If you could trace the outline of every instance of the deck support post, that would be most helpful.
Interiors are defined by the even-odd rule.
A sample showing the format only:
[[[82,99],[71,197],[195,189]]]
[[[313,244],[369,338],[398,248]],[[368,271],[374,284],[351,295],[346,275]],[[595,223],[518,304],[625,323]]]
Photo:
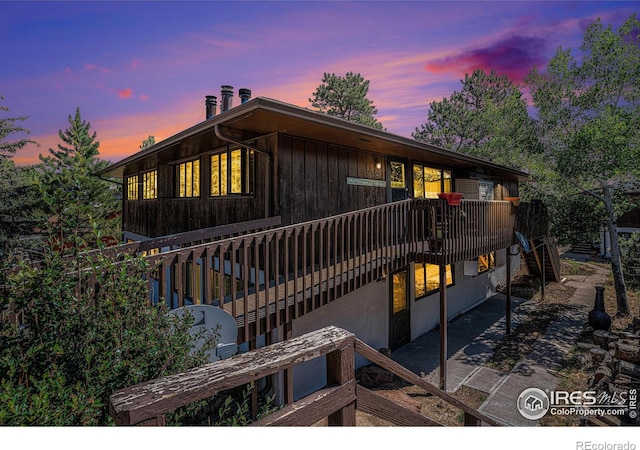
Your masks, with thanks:
[[[284,370],[284,404],[290,404],[294,402],[293,387],[293,368],[290,367]],[[283,340],[288,340],[292,338],[292,322],[288,322],[283,325]]]
[[[511,278],[511,258],[512,256],[510,248],[507,248],[507,259],[506,276],[507,280],[506,299],[506,313],[505,317],[506,329],[506,333],[508,336],[511,332]]]
[[[338,385],[342,385],[355,380],[355,349],[352,343],[327,354],[326,358],[327,364],[327,384],[330,385],[334,384]],[[328,426],[356,426],[356,411],[355,402],[353,402],[328,416]]]
[[[441,264],[439,267],[440,304],[440,320],[439,324],[440,336],[440,371],[439,369],[440,377],[440,389],[446,392],[447,364],[447,298],[446,275],[446,266]]]

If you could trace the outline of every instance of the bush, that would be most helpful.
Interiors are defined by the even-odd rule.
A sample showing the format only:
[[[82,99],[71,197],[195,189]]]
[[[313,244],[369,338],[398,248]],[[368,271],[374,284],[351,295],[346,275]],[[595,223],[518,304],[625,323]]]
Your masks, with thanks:
[[[148,380],[183,371],[208,361],[203,353],[214,345],[216,336],[209,337],[208,344],[192,355],[192,338],[189,334],[190,316],[177,317],[168,314],[165,306],[156,307],[148,305],[148,291],[144,277],[148,265],[143,258],[119,256],[111,259],[101,251],[90,260],[79,258],[68,259],[56,252],[50,252],[38,267],[22,266],[6,277],[6,286],[1,294],[0,341],[0,425],[105,425],[113,423],[107,407],[109,396],[116,390]],[[94,276],[99,288],[89,288],[87,282]],[[10,306],[21,320],[18,324],[8,312]],[[77,292],[78,285],[86,287]]]
[[[640,233],[635,233],[630,236],[632,237],[620,240],[622,266],[626,284],[631,288],[638,290],[640,289]]]

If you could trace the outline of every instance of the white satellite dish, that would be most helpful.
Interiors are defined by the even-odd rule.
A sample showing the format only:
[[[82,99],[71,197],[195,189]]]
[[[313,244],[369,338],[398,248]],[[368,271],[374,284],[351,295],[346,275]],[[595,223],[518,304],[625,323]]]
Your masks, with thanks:
[[[190,330],[191,335],[201,335],[194,341],[194,350],[198,350],[202,347],[204,340],[214,333],[218,334],[218,341],[215,349],[212,349],[205,352],[211,362],[230,357],[237,353],[238,349],[237,340],[237,325],[235,320],[232,315],[220,308],[209,305],[189,305],[181,308],[173,309],[170,313],[180,316],[186,311],[193,316],[193,324]]]

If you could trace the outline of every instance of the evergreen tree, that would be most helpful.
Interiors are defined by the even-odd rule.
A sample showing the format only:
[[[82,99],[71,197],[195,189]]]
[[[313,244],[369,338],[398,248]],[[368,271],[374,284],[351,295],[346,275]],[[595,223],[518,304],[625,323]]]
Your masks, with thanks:
[[[17,167],[10,158],[0,158],[0,211],[0,261],[5,261],[7,256],[11,254],[14,249],[19,248],[26,249],[36,247],[39,243],[38,239],[20,240],[35,233],[41,221],[41,210],[42,206],[36,188],[34,169],[30,167]]]
[[[0,261],[4,261],[14,248],[19,244],[18,239],[22,236],[33,233],[38,221],[35,214],[38,208],[38,197],[35,193],[35,188],[30,168],[17,168],[11,158],[17,150],[23,148],[26,144],[35,142],[25,138],[7,142],[7,137],[12,134],[29,134],[30,131],[17,124],[27,119],[23,117],[0,117],[0,254]],[[7,107],[0,105],[0,111],[5,112],[10,111]],[[0,100],[5,99],[0,95]]]
[[[156,143],[155,138],[153,135],[149,135],[141,144],[139,148],[142,150],[147,148],[150,147]]]
[[[118,215],[120,193],[117,185],[99,178],[95,174],[109,165],[107,161],[99,159],[99,143],[96,139],[96,132],[92,132],[90,123],[82,119],[79,107],[74,116],[68,116],[69,126],[65,131],[59,130],[59,136],[63,143],[58,145],[58,150],[49,149],[49,156],[40,155],[41,167],[40,186],[44,200],[51,215],[48,220],[53,236],[59,244],[73,249],[78,248],[78,242],[89,241],[93,238],[94,223],[103,236],[116,236],[119,231],[118,221],[113,219]]]
[[[348,72],[344,77],[333,74],[324,73],[322,84],[318,86],[309,101],[316,110],[326,114],[343,118],[348,120],[379,129],[383,129],[383,125],[375,118],[377,111],[372,101],[366,97],[369,89],[369,80],[365,80],[361,75]]]
[[[8,135],[17,133],[28,134],[31,132],[30,131],[17,124],[26,120],[27,116],[22,116],[20,117],[4,117],[0,118],[0,158],[6,158],[14,154],[17,150],[22,148],[29,143],[35,143],[34,141],[24,138],[19,139],[11,142],[6,142],[5,139]],[[0,105],[0,111],[5,112],[9,111],[8,107]],[[0,100],[4,100],[4,96],[0,96]]]
[[[430,103],[426,123],[417,128],[412,135],[416,140],[463,153],[481,157],[502,164],[523,169],[527,164],[526,156],[536,153],[538,146],[535,139],[534,123],[528,114],[526,103],[519,88],[505,75],[498,75],[494,70],[487,74],[481,69],[477,69],[470,75],[466,74],[460,91],[456,91],[448,98]]]

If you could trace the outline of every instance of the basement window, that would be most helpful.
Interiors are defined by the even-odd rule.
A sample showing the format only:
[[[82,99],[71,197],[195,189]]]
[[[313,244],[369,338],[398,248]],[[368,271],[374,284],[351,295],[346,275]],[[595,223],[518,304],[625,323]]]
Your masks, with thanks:
[[[182,198],[199,197],[200,193],[200,172],[199,161],[198,159],[179,164],[175,167],[176,191],[176,196]]]
[[[211,156],[211,190],[210,195],[216,197],[232,195],[245,195],[253,193],[254,186],[254,152],[245,148],[239,148],[215,154]]]
[[[477,260],[478,264],[478,273],[485,272],[495,267],[495,251],[490,253],[478,256]]]
[[[437,265],[425,263],[421,264],[416,262],[415,267],[415,298],[418,299],[426,296],[438,291],[440,287],[439,266]],[[446,282],[447,286],[453,285],[453,277],[451,265],[446,265]]]
[[[452,175],[450,170],[437,169],[419,164],[413,164],[413,171],[414,198],[438,198],[438,193],[447,192],[451,192],[451,183]]]

